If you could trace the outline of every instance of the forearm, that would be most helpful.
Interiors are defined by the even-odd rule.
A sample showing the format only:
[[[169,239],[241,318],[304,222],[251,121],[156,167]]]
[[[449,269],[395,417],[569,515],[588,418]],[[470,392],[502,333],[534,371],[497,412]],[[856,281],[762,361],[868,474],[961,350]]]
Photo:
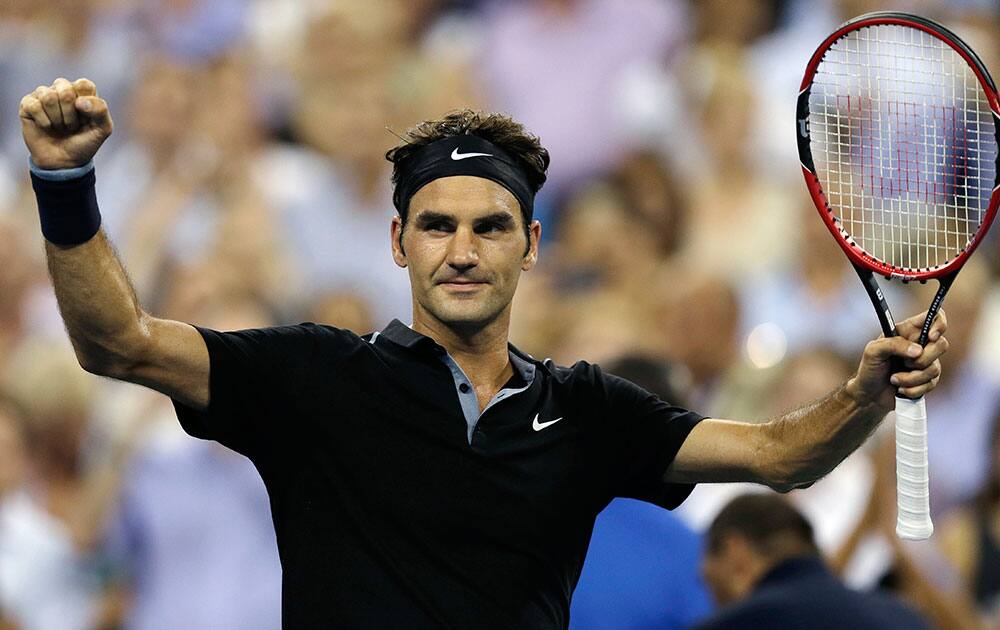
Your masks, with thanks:
[[[81,364],[90,371],[107,373],[130,361],[129,350],[135,350],[142,335],[142,322],[143,314],[131,284],[124,269],[102,230],[85,243],[70,247],[62,247],[46,241],[45,247],[49,270],[62,317]]]
[[[90,371],[98,371],[121,364],[125,357],[122,350],[133,347],[140,336],[142,312],[132,286],[118,258],[100,227],[101,223],[95,191],[96,180],[92,163],[76,168],[64,170],[45,170],[31,163],[32,183],[36,196],[49,271],[63,318],[81,364]]]
[[[828,473],[863,443],[883,419],[888,410],[874,402],[861,404],[856,397],[849,395],[846,384],[825,397],[767,422],[763,427],[769,447],[762,474],[774,488],[788,489],[813,482]]]

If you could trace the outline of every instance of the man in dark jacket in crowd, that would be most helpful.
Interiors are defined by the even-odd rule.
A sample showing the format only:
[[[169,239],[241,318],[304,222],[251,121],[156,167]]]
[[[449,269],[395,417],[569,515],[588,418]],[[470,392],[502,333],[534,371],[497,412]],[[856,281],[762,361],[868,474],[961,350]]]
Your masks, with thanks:
[[[750,494],[735,498],[718,515],[708,530],[706,550],[702,565],[703,576],[721,607],[716,615],[697,626],[697,630],[756,629],[781,629],[840,630],[846,628],[853,630],[929,630],[930,626],[919,614],[898,600],[879,594],[860,593],[847,588],[825,567],[815,542],[811,524],[781,496],[773,494]]]

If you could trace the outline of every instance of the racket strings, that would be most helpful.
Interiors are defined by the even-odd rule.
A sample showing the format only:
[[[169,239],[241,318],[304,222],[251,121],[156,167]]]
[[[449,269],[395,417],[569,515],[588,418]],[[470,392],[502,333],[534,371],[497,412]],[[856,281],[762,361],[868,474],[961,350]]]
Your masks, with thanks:
[[[811,146],[817,174],[844,235],[871,256],[902,270],[924,270],[942,266],[957,257],[968,245],[981,226],[996,177],[996,145],[994,123],[988,100],[971,68],[962,56],[937,37],[913,27],[879,25],[853,30],[832,45],[818,67],[809,97]]]

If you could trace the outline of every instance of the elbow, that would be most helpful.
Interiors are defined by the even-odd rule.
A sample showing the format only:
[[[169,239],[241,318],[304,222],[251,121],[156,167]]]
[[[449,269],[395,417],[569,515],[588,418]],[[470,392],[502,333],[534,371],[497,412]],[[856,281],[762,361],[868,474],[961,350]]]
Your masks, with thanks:
[[[814,459],[802,449],[798,448],[787,439],[780,424],[772,421],[763,425],[763,439],[760,447],[760,467],[758,474],[761,483],[780,493],[787,493],[795,489],[809,487],[822,476],[823,472],[817,467]]]
[[[144,345],[140,337],[133,336],[99,343],[83,344],[73,343],[77,360],[82,369],[91,374],[122,380],[126,380],[137,364],[141,361]]]
[[[779,474],[773,475],[765,481],[765,485],[777,492],[784,494],[796,489],[802,489],[807,488],[814,484],[821,476],[807,471],[791,471],[787,474]]]
[[[119,378],[124,373],[123,362],[112,354],[103,349],[99,351],[97,350],[85,350],[77,349],[76,354],[77,360],[81,368],[87,372],[94,375],[112,378]]]
[[[99,359],[95,356],[86,354],[77,350],[76,356],[80,367],[88,373],[100,376],[109,376],[110,368],[107,361]]]

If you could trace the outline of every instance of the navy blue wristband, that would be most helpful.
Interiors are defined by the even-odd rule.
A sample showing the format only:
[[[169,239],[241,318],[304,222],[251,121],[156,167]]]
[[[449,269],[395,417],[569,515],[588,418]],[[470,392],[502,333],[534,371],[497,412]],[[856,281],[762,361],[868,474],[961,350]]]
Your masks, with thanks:
[[[96,178],[93,168],[83,175],[72,179],[58,180],[46,179],[31,172],[32,186],[35,192],[40,219],[42,233],[47,240],[59,246],[71,246],[83,243],[91,239],[101,227],[101,217],[98,207],[95,186]]]

